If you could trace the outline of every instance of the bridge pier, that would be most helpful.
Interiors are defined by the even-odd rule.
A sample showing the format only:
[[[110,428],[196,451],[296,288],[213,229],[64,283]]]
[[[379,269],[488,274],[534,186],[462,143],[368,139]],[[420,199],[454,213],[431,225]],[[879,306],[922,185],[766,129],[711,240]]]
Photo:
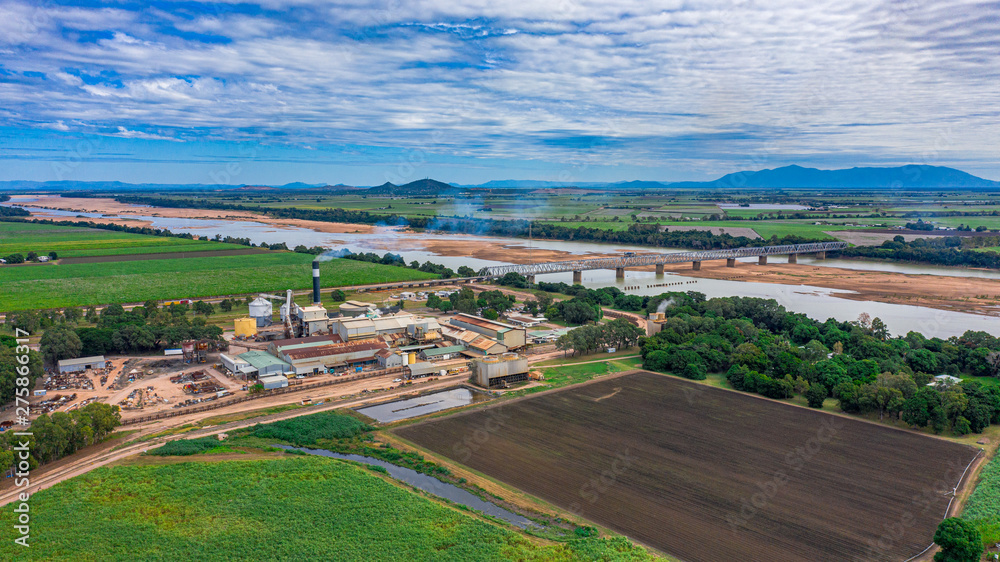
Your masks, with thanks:
[[[791,264],[796,264],[797,262],[797,255],[795,254],[789,254],[788,257],[788,263]]]
[[[535,275],[527,275],[526,277],[528,285],[534,285],[535,283]]]
[[[692,269],[695,271],[699,271],[701,268],[701,261],[692,261],[693,265]]]
[[[726,266],[732,268],[736,267],[736,259],[734,258],[727,258],[727,261]]]
[[[655,268],[657,268],[655,272],[657,276],[663,276],[664,274],[664,265],[662,264],[656,264]]]
[[[759,256],[758,263],[760,265],[766,265],[767,263],[767,256],[765,255],[761,255],[763,256]]]
[[[615,269],[616,275],[616,280],[623,280],[625,277],[625,268],[623,267],[619,267]]]
[[[577,271],[573,271],[573,284],[575,285],[582,284],[582,271],[578,270]]]
[[[816,259],[826,259],[826,252],[824,251],[820,251],[815,254]]]

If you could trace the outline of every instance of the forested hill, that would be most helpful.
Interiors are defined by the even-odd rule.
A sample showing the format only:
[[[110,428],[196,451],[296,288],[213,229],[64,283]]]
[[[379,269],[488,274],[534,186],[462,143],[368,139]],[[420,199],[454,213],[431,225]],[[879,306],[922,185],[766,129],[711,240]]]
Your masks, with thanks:
[[[668,185],[672,187],[697,188],[769,188],[867,188],[908,189],[925,187],[936,188],[1000,188],[1000,182],[984,179],[953,168],[924,165],[911,165],[896,167],[861,167],[837,170],[824,170],[793,165],[779,168],[731,173],[711,182],[677,182]]]

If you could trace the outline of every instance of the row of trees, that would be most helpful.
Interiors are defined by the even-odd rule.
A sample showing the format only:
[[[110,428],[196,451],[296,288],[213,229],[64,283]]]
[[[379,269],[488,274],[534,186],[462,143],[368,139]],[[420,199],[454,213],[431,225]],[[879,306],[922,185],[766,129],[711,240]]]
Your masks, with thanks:
[[[963,239],[956,236],[941,237],[932,239],[917,239],[907,243],[902,236],[897,236],[891,241],[885,241],[879,246],[857,246],[840,250],[840,255],[846,257],[858,257],[912,262],[939,265],[1000,269],[1000,253],[989,251],[979,251],[963,248]],[[980,245],[973,242],[970,246]]]
[[[0,433],[0,470],[13,466],[15,460],[13,448],[27,438],[30,453],[29,464],[31,470],[42,464],[52,462],[74,453],[84,447],[104,441],[121,423],[119,407],[98,402],[94,402],[71,412],[56,412],[51,415],[41,414],[26,431],[31,437],[15,436],[11,431]]]
[[[41,349],[45,360],[52,363],[62,359],[111,353],[127,353],[146,352],[174,346],[183,341],[206,339],[222,342],[222,328],[208,324],[203,316],[190,319],[186,317],[187,306],[175,304],[165,308],[159,307],[157,301],[148,301],[142,306],[126,311],[119,305],[109,305],[98,314],[94,311],[88,311],[86,318],[96,325],[92,327],[75,325],[73,321],[66,319],[45,329],[40,342]],[[194,304],[195,312],[205,316],[215,311],[211,304],[200,301]],[[233,307],[236,301],[227,298],[219,305],[224,309]]]
[[[446,279],[451,278],[456,276],[456,272],[446,266],[426,261],[422,264],[415,260],[408,265],[401,256],[391,253],[387,253],[381,256],[371,252],[365,253],[353,253],[349,251],[345,251],[338,257],[359,261],[404,267],[408,267],[420,271],[436,274]],[[474,275],[475,271],[465,265],[459,268],[458,276],[467,276]]]
[[[561,336],[555,342],[556,348],[564,351],[573,350],[574,354],[587,354],[603,348],[628,348],[637,344],[644,331],[634,324],[623,318],[618,318],[606,323],[586,325],[572,330]]]
[[[16,381],[24,375],[18,372],[18,367],[21,366],[20,359],[27,351],[28,363],[28,388],[32,388],[36,379],[44,374],[42,356],[34,351],[25,348],[17,349],[17,344],[15,336],[0,335],[0,405],[6,405],[14,400],[18,386]]]
[[[991,424],[1000,423],[1000,388],[971,381],[940,388],[927,386],[938,373],[992,377],[1000,376],[1000,340],[987,333],[970,331],[958,337],[928,339],[915,332],[892,339],[881,320],[863,316],[854,322],[840,322],[830,319],[822,323],[785,310],[773,300],[741,297],[705,299],[703,294],[692,292],[663,294],[650,300],[650,311],[661,307],[667,317],[654,337],[643,338],[641,345],[645,368],[676,373],[698,380],[710,372],[724,373],[732,388],[780,399],[801,393],[813,407],[820,407],[829,396],[837,399],[842,411],[901,420],[915,427],[930,427],[938,432],[949,428],[956,434],[980,432]]]

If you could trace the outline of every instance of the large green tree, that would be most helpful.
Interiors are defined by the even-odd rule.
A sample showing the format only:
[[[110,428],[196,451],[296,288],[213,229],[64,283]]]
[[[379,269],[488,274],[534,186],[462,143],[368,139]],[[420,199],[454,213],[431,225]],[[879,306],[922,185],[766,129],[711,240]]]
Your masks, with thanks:
[[[958,518],[948,518],[941,522],[934,536],[934,542],[942,548],[934,557],[934,562],[979,562],[984,549],[980,534],[976,527],[971,523]]]
[[[41,350],[45,360],[50,363],[54,363],[60,360],[80,357],[83,345],[80,338],[74,330],[66,325],[58,325],[47,329],[44,331],[40,341]]]

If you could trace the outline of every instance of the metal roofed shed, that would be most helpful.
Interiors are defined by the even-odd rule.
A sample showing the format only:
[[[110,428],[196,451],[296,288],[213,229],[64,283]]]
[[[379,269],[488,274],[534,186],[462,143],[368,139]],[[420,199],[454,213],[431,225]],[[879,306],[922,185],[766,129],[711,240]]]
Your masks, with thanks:
[[[244,361],[245,361],[258,370],[259,376],[262,377],[273,374],[279,374],[291,370],[291,365],[265,352],[257,350],[251,350],[237,356]]]
[[[267,376],[261,376],[258,380],[263,386],[265,390],[269,390],[287,387],[288,385],[288,379],[282,375],[271,375]]]
[[[104,369],[107,363],[103,355],[95,356],[61,360],[57,362],[58,369],[60,373],[82,372],[88,369]]]
[[[438,348],[430,348],[422,350],[420,353],[423,358],[429,360],[445,360],[449,359],[454,355],[462,353],[466,349],[464,345],[455,345],[451,346]]]
[[[412,377],[422,377],[432,375],[440,374],[441,368],[428,362],[419,362],[408,365]]]
[[[354,300],[348,300],[339,305],[339,310],[342,315],[349,316],[363,315],[373,311],[377,308],[375,304]]]

